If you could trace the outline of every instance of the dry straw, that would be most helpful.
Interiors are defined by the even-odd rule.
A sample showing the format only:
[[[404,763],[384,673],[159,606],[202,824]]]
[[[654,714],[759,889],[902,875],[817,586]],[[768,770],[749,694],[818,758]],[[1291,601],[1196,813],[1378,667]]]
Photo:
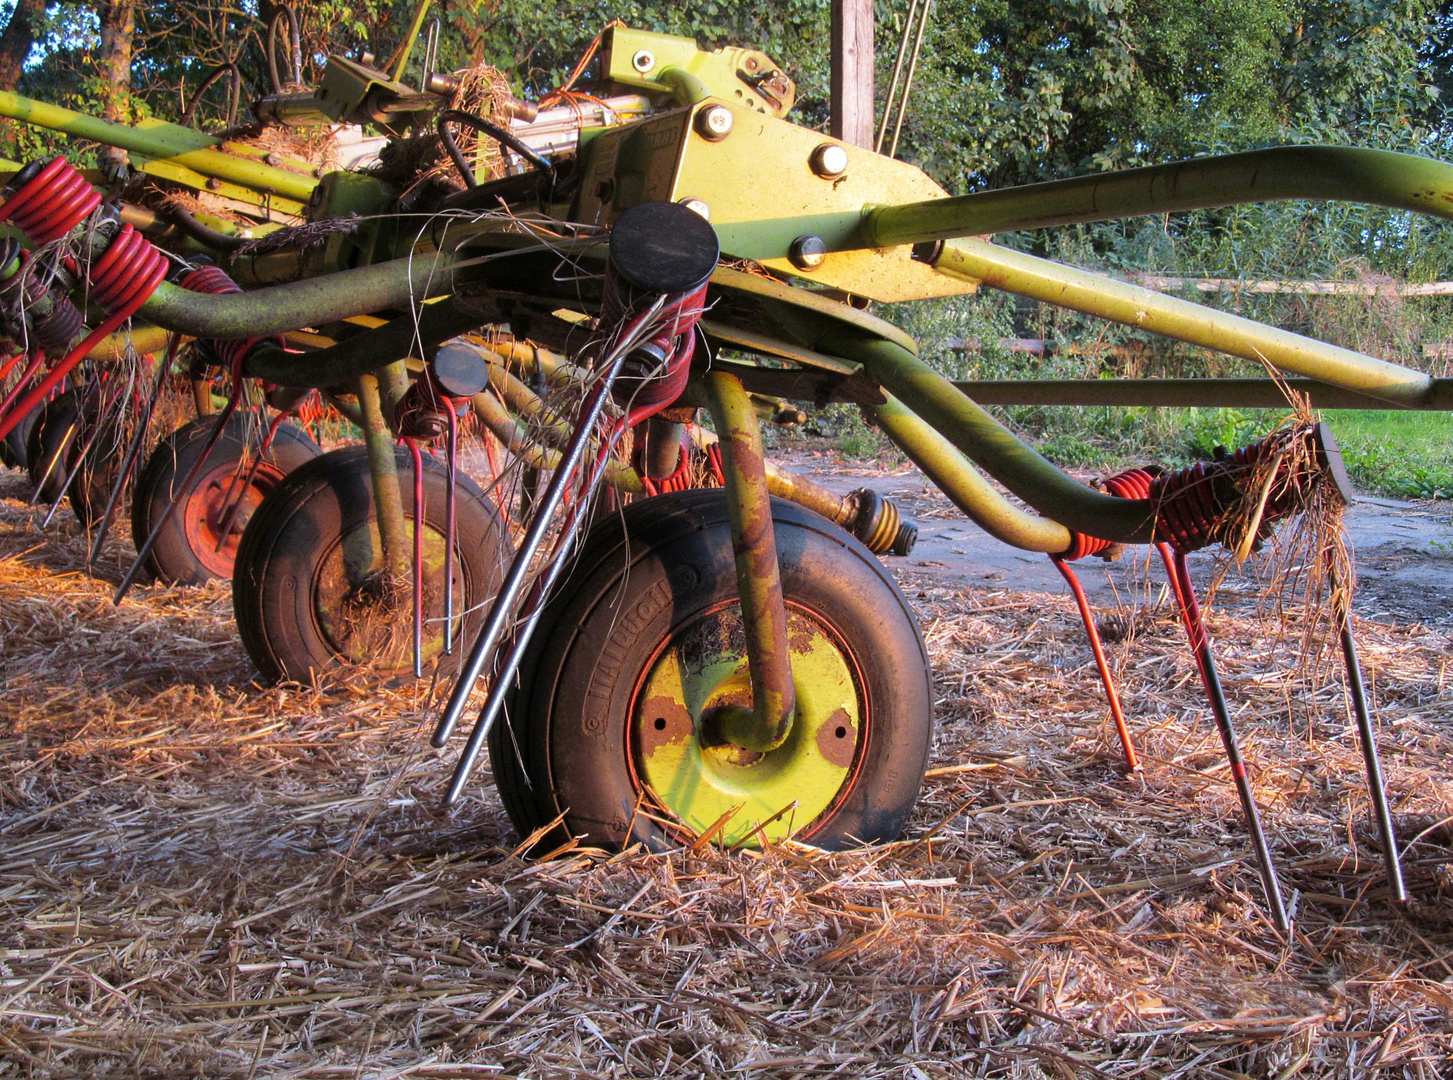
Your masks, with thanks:
[[[417,1077],[1257,1077],[1444,1077],[1453,1047],[1453,967],[1448,627],[1357,621],[1376,696],[1385,766],[1407,853],[1411,909],[1391,909],[1367,812],[1354,731],[1336,678],[1299,685],[1297,657],[1231,582],[1208,619],[1285,886],[1295,892],[1296,936],[1284,944],[1268,925],[1234,794],[1171,610],[1129,603],[1116,663],[1147,768],[1125,778],[1075,613],[1064,596],[949,587],[906,562],[897,575],[922,618],[938,681],[937,744],[920,806],[901,844],[830,855],[790,842],[763,852],[724,853],[707,843],[664,854],[567,850],[549,862],[527,863],[486,780],[451,818],[435,813],[448,765],[423,749],[436,687],[259,688],[235,638],[226,586],[142,589],[113,609],[109,583],[82,576],[86,541],[70,520],[42,535],[16,472],[0,478],[0,1076]],[[908,492],[923,517],[948,512],[936,492]],[[1298,694],[1311,705],[1292,727],[1287,704]],[[118,540],[102,575],[124,564]]]

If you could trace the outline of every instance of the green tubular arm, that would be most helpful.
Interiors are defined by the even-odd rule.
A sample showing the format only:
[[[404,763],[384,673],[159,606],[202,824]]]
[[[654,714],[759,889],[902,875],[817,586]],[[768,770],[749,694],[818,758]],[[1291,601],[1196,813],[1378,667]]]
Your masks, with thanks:
[[[333,387],[419,352],[421,344],[425,350],[443,341],[474,329],[480,324],[478,314],[458,306],[451,299],[423,306],[416,320],[412,315],[402,315],[379,327],[361,333],[329,347],[305,354],[290,353],[273,345],[260,345],[249,353],[244,368],[245,375],[290,387]]]
[[[71,136],[125,149],[147,158],[172,160],[205,175],[306,203],[319,183],[316,179],[283,170],[218,149],[218,140],[191,129],[169,124],[139,127],[118,124],[60,107],[33,100],[11,92],[0,92],[0,116],[59,131]]]
[[[969,461],[944,437],[889,394],[887,403],[870,407],[877,421],[889,438],[905,452],[963,513],[996,539],[1023,550],[1045,553],[1062,553],[1070,547],[1072,540],[1069,530],[1061,524],[1027,512],[1014,505],[977,472]]]
[[[142,316],[166,328],[199,337],[232,339],[276,334],[395,307],[454,292],[463,279],[459,272],[467,261],[443,252],[436,256],[399,259],[306,280],[236,294],[214,295],[194,292],[164,282],[139,310]]]
[[[1154,539],[1154,512],[1148,501],[1123,499],[1097,491],[1072,479],[1018,438],[935,371],[893,341],[881,340],[856,342],[849,357],[862,363],[868,375],[1033,509],[1075,531],[1119,543],[1147,543]]]
[[[680,66],[670,66],[660,72],[657,79],[662,85],[671,89],[674,98],[682,105],[693,105],[712,97],[711,91],[699,76]]]
[[[875,209],[868,214],[855,246],[882,247],[1001,232],[1252,202],[1293,199],[1326,199],[1378,204],[1453,219],[1453,165],[1414,155],[1338,146],[1290,146],[1218,156]]]
[[[971,278],[1004,291],[1033,298],[1179,340],[1280,368],[1407,407],[1414,407],[1434,390],[1433,380],[1426,374],[1180,299],[998,246],[983,240],[970,238],[947,243],[933,265],[953,277]]]

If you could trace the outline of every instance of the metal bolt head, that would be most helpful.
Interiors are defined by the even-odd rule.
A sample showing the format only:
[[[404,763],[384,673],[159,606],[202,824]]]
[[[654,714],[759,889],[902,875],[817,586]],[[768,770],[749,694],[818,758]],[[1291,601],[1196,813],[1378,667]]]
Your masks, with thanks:
[[[632,57],[632,65],[634,69],[643,74],[649,72],[655,65],[656,61],[653,53],[647,50],[640,50]]]
[[[707,221],[710,221],[710,207],[706,202],[698,198],[692,197],[687,197],[677,200],[680,204],[691,210]]]
[[[812,270],[822,266],[827,254],[827,248],[825,243],[819,236],[808,234],[796,238],[789,247],[788,256],[790,262],[799,270]]]
[[[734,118],[730,109],[722,105],[709,105],[701,110],[696,117],[696,127],[698,134],[710,141],[718,141],[727,137],[732,130]]]
[[[835,143],[823,143],[816,147],[810,156],[810,167],[817,176],[829,179],[838,177],[846,172],[848,165],[848,154],[844,147]]]

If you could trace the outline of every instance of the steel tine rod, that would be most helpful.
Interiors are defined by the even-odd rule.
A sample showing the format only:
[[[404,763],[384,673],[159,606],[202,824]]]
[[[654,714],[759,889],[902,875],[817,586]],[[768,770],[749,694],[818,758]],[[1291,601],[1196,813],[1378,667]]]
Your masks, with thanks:
[[[116,480],[111,489],[104,512],[88,557],[88,564],[94,564],[100,554],[125,486],[138,457],[167,376],[174,353],[170,348],[164,359],[160,361],[151,393],[130,441]]]
[[[445,655],[452,655],[454,648],[454,602],[453,573],[457,502],[457,480],[458,420],[451,402],[446,409],[447,422],[446,463],[447,478],[446,500],[444,586],[444,636],[443,651]]]
[[[881,154],[908,50],[915,15],[920,0],[909,0],[909,9],[905,16],[903,33],[888,91],[884,101],[883,112],[874,146],[874,151]]]
[[[498,717],[509,684],[517,671],[543,612],[547,598],[565,564],[571,560],[565,546],[572,537],[561,537],[561,551],[546,570],[535,593],[536,602],[525,624],[517,630],[503,659],[496,667],[488,691],[486,701],[462,751],[443,801],[444,808],[448,809],[456,803],[474,768],[485,741]],[[587,516],[582,512],[576,516],[574,530],[582,528]],[[581,503],[587,497],[583,493]]]
[[[906,114],[912,85],[915,76],[927,23],[933,0],[924,0],[920,10],[915,40],[904,82],[901,98],[897,106],[897,113],[892,141],[888,153],[888,157],[896,157],[901,131]]]
[[[95,424],[88,433],[76,456],[76,460],[67,473],[57,496],[42,523],[42,529],[48,528],[59,509],[60,505],[85,467],[107,423],[114,413],[119,413],[133,387],[134,379],[130,379],[125,389],[121,394],[115,395],[105,403]]]
[[[414,532],[412,549],[413,559],[411,578],[413,613],[412,637],[415,678],[421,678],[423,673],[423,561],[424,502],[423,463],[420,449],[417,439],[405,438],[410,453],[413,472],[413,522]]]
[[[585,450],[594,437],[594,429],[608,399],[617,366],[613,364],[587,400],[584,413],[540,503],[497,595],[488,617],[465,660],[431,740],[431,745],[439,749],[447,744],[487,660],[499,644],[526,580],[533,557],[542,543]]]
[[[1127,768],[1132,771],[1139,769],[1139,761],[1097,627],[1084,590],[1068,561],[1059,555],[1050,555],[1051,560],[1069,585],[1083,621],[1122,747]]]
[[[164,528],[170,521],[180,501],[190,489],[208,460],[228,421],[235,410],[241,393],[234,392],[221,413],[201,453],[190,469],[179,487],[173,487],[173,497],[168,503],[161,517],[153,527],[113,597],[113,604],[119,604],[134,583],[146,558]]]
[[[1337,580],[1333,572],[1330,582],[1335,613],[1337,618],[1346,673],[1347,692],[1353,704],[1373,809],[1385,857],[1387,872],[1395,903],[1405,903],[1407,897],[1393,823],[1391,817],[1358,656],[1352,625],[1349,598],[1339,593]]]
[[[235,501],[232,500],[232,491],[237,479],[236,472],[224,497],[224,504],[227,508],[226,516],[222,522],[216,551],[220,552],[232,530],[246,496],[247,491],[251,489],[265,457],[275,440],[277,433],[288,414],[279,412],[269,426],[266,434],[256,451],[240,490]]]
[[[68,426],[55,453],[52,457],[29,500],[28,505],[34,506],[48,482],[61,462],[69,452],[73,439],[79,429],[81,414],[78,406],[76,416]],[[43,523],[42,528],[50,522],[49,513]]]
[[[1283,935],[1289,934],[1290,924],[1259,813],[1216,668],[1208,637],[1205,632],[1184,554],[1175,551],[1167,569],[1179,582],[1178,593],[1191,647],[1198,660],[1210,705],[1230,766],[1237,792],[1241,802],[1274,924]]]

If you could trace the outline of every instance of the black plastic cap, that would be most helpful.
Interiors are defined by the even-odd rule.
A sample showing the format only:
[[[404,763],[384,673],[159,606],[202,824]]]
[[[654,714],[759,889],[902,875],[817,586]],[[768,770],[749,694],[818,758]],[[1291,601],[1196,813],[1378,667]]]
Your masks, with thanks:
[[[640,204],[624,212],[614,224],[609,241],[610,259],[616,270],[631,286],[646,292],[669,294],[690,292],[704,283],[715,269],[719,255],[718,238],[710,223],[685,205],[657,201]]]
[[[430,362],[431,373],[438,386],[448,395],[455,398],[468,398],[481,391],[488,384],[489,374],[487,362],[478,350],[459,342],[451,342],[440,347]]]

